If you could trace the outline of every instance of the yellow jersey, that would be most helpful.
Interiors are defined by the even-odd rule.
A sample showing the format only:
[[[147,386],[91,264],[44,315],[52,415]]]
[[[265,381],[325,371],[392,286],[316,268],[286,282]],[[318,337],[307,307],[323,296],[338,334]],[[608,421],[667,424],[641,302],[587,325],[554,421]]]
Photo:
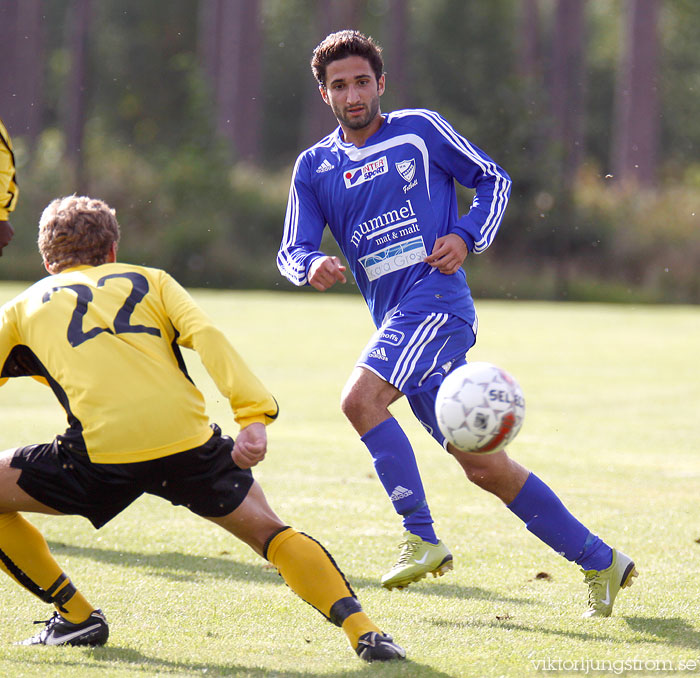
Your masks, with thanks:
[[[109,263],[97,266],[77,266],[42,279],[0,308],[0,386],[10,377],[32,376],[49,385],[66,411],[69,427],[59,439],[85,453],[96,463],[122,463],[150,460],[202,445],[211,435],[204,398],[189,377],[179,347],[195,349],[221,393],[229,400],[237,423],[243,427],[255,422],[269,424],[278,416],[277,402],[248,367],[230,343],[186,291],[166,271],[121,263]]]
[[[9,213],[14,210],[19,196],[19,189],[16,183],[15,166],[13,149],[11,140],[8,133],[0,119],[0,221],[7,221],[9,217]]]

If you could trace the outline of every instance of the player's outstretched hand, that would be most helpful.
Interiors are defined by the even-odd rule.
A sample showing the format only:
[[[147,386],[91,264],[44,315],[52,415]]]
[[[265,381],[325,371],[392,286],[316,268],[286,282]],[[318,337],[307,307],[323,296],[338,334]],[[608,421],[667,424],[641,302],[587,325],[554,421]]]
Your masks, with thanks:
[[[339,258],[335,256],[324,256],[316,259],[311,265],[308,276],[309,284],[319,291],[325,291],[331,287],[337,282],[346,283],[346,278],[344,274],[346,267],[342,265]]]
[[[467,248],[466,244],[462,238],[456,234],[451,233],[437,239],[434,246],[431,254],[424,259],[424,261],[444,274],[450,275],[455,273],[462,265],[467,255]]]
[[[232,453],[233,460],[240,468],[245,469],[251,468],[264,459],[267,449],[267,438],[265,425],[261,423],[253,423],[242,429],[237,436]]]

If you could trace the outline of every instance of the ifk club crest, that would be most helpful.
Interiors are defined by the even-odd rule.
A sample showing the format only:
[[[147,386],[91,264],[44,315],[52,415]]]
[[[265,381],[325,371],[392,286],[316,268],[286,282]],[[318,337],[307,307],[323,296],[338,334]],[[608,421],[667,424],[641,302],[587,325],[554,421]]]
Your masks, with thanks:
[[[416,167],[416,162],[414,158],[402,161],[395,163],[395,167],[400,175],[406,182],[410,183],[414,179]]]

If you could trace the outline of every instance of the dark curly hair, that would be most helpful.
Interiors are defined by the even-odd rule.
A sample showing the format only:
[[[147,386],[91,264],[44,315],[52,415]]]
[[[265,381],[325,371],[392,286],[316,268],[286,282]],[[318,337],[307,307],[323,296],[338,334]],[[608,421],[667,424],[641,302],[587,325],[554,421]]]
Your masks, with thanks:
[[[384,66],[382,56],[382,48],[372,39],[355,30],[342,30],[328,35],[314,50],[311,62],[311,68],[316,79],[321,86],[326,87],[326,69],[329,63],[351,56],[358,56],[368,60],[377,80],[382,76]]]

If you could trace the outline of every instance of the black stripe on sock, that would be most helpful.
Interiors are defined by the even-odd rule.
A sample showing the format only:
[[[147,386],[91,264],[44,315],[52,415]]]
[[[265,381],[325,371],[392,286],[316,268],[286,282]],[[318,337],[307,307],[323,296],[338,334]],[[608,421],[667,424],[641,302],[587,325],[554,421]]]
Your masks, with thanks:
[[[329,618],[334,625],[340,627],[347,617],[355,613],[362,611],[361,603],[354,597],[347,597],[337,600],[330,609]]]
[[[397,511],[402,517],[406,518],[415,513],[421,509],[427,506],[427,500],[423,499],[425,500],[420,501],[417,505],[407,510],[403,511]]]
[[[58,584],[64,581],[67,581],[66,585],[61,588],[56,594],[51,596],[51,602],[58,608],[60,612],[67,613],[68,611],[64,605],[76,594],[76,588],[70,580],[65,574],[62,574],[47,592],[53,594]]]
[[[263,547],[262,556],[267,560],[269,560],[267,556],[268,550],[271,543],[274,538],[278,535],[287,530],[292,528],[289,526],[284,526],[271,534],[266,541]]]
[[[0,549],[0,559],[15,579],[25,588],[43,601],[49,603],[53,602],[51,595],[37,584],[22,570],[13,562],[5,552]]]
[[[358,598],[346,578],[344,574],[340,569],[332,556],[325,548],[322,544],[308,534],[301,532],[301,534],[315,542],[324,552],[332,564],[338,572],[342,578],[350,594],[354,598]]]
[[[56,592],[60,585],[68,579],[67,575],[65,573],[61,573],[54,583],[46,590],[46,594],[50,597],[53,597],[54,593]]]

